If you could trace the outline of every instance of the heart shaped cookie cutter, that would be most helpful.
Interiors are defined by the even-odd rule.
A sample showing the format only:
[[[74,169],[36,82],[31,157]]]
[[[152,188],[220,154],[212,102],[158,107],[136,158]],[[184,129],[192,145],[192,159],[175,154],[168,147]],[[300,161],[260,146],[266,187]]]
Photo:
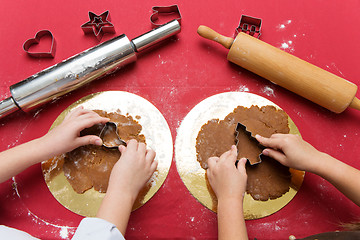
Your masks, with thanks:
[[[112,122],[107,122],[102,129],[99,135],[100,138],[102,139],[103,143],[102,145],[106,148],[111,149],[116,149],[121,145],[127,146],[126,142],[119,137],[118,132],[118,128],[116,123]]]
[[[179,22],[180,26],[181,24],[181,18],[182,18],[179,10],[178,5],[173,5],[169,6],[156,6],[152,7],[153,14],[150,16],[150,20],[153,27],[158,27],[162,25],[163,24],[158,24],[154,22],[159,18],[159,14],[165,15],[166,14],[170,14],[174,13],[178,15],[179,17],[175,19]]]
[[[42,58],[42,57],[47,58],[54,58],[56,50],[56,42],[51,31],[47,30],[41,30],[37,32],[34,38],[28,39],[23,45],[23,50],[29,55],[33,57]],[[28,50],[35,44],[39,44],[41,38],[45,36],[50,36],[51,38],[51,46],[49,51],[47,52],[34,52]]]

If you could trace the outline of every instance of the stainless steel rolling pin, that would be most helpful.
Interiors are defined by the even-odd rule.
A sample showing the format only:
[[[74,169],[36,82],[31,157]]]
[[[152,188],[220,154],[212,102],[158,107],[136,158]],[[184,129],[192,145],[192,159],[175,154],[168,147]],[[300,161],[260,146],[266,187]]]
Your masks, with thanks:
[[[85,51],[46,69],[20,82],[10,86],[11,97],[0,102],[0,118],[8,115],[20,109],[27,112],[43,104],[80,87],[85,84],[90,82],[112,72],[129,63],[136,61],[137,58],[136,53],[180,32],[181,28],[180,24],[177,20],[173,20],[130,41],[125,34],[118,36]]]
[[[360,110],[360,100],[354,96],[358,90],[356,85],[344,79],[311,64],[266,43],[256,38],[244,33],[239,33],[235,39],[223,36],[211,29],[205,26],[198,27],[198,34],[203,37],[219,43],[230,50],[227,56],[228,60],[287,89],[336,113],[341,113],[348,107]]]

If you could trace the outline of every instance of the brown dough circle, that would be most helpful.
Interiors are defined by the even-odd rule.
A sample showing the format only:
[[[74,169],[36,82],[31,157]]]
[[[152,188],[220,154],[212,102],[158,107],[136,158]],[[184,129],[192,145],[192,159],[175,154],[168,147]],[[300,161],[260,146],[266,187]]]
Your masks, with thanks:
[[[104,193],[107,189],[110,175],[112,168],[119,159],[122,154],[116,149],[108,149],[102,146],[86,145],[75,149],[70,152],[65,154],[63,161],[63,171],[66,178],[76,193],[83,193],[94,186],[94,190]],[[142,127],[139,123],[130,116],[125,116],[115,112],[108,113],[101,110],[94,110],[98,115],[105,117],[110,118],[110,121],[115,122],[118,127],[118,135],[125,141],[132,139],[142,142],[146,142],[144,135],[140,134]],[[99,136],[104,125],[98,124],[83,130],[80,134],[81,136],[88,135],[95,135]]]
[[[238,158],[244,157],[248,158],[251,162],[256,162],[262,150],[259,146],[258,143],[244,134],[240,134],[236,140],[236,134],[235,130],[238,122],[242,123],[246,128],[254,136],[258,134],[265,137],[269,137],[275,133],[289,133],[288,120],[288,116],[284,111],[268,105],[263,107],[253,106],[249,108],[238,106],[222,120],[216,119],[212,119],[202,126],[198,134],[196,141],[196,146],[197,158],[202,168],[207,169],[207,162],[208,158],[213,156],[220,157],[222,153],[227,151],[238,142]],[[289,191],[291,180],[291,175],[288,168],[280,164],[276,161],[270,158],[262,158],[263,162],[257,165],[251,165],[247,164],[246,168],[248,177],[247,189],[245,190],[256,200],[265,201],[269,199],[276,199]]]

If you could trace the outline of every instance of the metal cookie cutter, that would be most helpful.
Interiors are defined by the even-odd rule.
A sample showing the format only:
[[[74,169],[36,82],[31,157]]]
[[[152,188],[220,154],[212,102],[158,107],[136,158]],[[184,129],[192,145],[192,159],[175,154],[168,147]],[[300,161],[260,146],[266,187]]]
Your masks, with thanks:
[[[238,122],[235,130],[236,134],[236,146],[237,148],[239,143],[238,138],[238,136],[240,133],[241,132],[245,133],[251,141],[256,142],[256,143],[260,149],[264,149],[265,148],[261,145],[259,143],[256,139],[257,138],[253,137],[251,132],[247,130],[246,126]],[[250,164],[250,165],[254,165],[258,164],[262,162],[262,158],[263,154],[261,153],[258,158],[259,160],[259,161],[251,163],[252,162],[248,159],[247,159]],[[237,162],[238,162],[237,160],[236,164],[237,166]]]
[[[110,15],[108,10],[99,15],[96,15],[96,14],[90,11],[88,12],[90,20],[82,25],[81,26],[81,27],[85,34],[92,33],[94,34],[96,38],[100,41],[105,33],[115,33],[115,29],[113,24],[110,21]]]
[[[150,20],[153,27],[157,27],[162,25],[163,24],[158,24],[154,22],[159,18],[159,14],[164,14],[162,15],[168,14],[166,15],[172,14],[174,13],[178,15],[178,18],[175,19],[179,22],[180,26],[181,24],[181,18],[182,18],[179,10],[178,5],[173,5],[169,6],[156,6],[152,7],[153,14],[150,16]]]
[[[99,136],[101,138],[103,142],[103,146],[106,148],[112,149],[116,149],[121,145],[127,146],[126,142],[119,137],[118,132],[117,124],[113,122],[107,122],[102,129]]]
[[[25,52],[29,55],[33,57],[37,57],[39,58],[43,57],[52,58],[55,56],[56,48],[56,42],[51,31],[47,30],[41,30],[37,32],[34,38],[31,38],[24,42],[26,43],[23,44],[23,48]],[[31,47],[32,46],[36,44],[39,44],[41,38],[45,36],[50,36],[51,38],[51,43],[50,50],[47,52],[30,52],[29,50]]]
[[[244,32],[248,34],[257,38],[259,38],[261,34],[261,29],[262,19],[249,16],[245,15],[241,15],[239,26],[235,29],[235,38],[240,32]]]

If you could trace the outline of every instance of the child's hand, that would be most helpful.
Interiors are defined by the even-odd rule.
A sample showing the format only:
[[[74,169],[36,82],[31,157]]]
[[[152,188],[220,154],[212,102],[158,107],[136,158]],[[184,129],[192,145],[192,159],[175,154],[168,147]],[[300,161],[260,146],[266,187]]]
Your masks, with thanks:
[[[237,157],[237,148],[233,145],[230,151],[223,153],[220,158],[216,157],[212,157],[208,159],[208,163],[207,176],[212,187],[219,201],[222,199],[231,199],[242,200],[246,189],[247,177],[245,166],[247,160],[243,157],[239,162],[236,168],[235,164]]]
[[[109,184],[107,192],[117,191],[119,194],[131,196],[135,200],[138,194],[143,187],[153,174],[157,167],[157,161],[154,160],[156,153],[152,150],[147,150],[145,143],[139,143],[133,139],[127,143],[127,147],[122,145],[118,147],[121,153],[121,156],[119,160],[114,166],[110,177]]]
[[[155,156],[155,152],[152,150],[147,150],[145,143],[139,143],[135,140],[131,140],[127,142],[127,147],[120,145],[119,149],[121,153],[121,157],[114,166],[111,173],[108,186],[107,192],[104,198],[97,214],[97,217],[104,219],[116,225],[122,234],[125,235],[128,221],[133,205],[140,191],[153,174],[157,167],[157,161],[154,160]]]
[[[308,143],[303,140],[300,136],[291,134],[274,134],[269,138],[262,137],[257,134],[256,138],[259,142],[259,143],[268,148],[263,150],[263,154],[272,158],[278,161],[282,164],[286,166],[300,170],[310,171],[314,171],[322,158],[320,157],[322,153],[317,150],[312,146]]]
[[[105,123],[110,120],[107,118],[101,117],[96,113],[90,110],[84,109],[80,107],[70,112],[64,119],[63,122],[49,132],[40,139],[49,149],[52,149],[53,156],[54,156],[71,151],[76,148],[88,144],[101,145],[102,141],[100,137],[93,135],[89,135],[80,137],[80,133],[83,129],[88,128],[96,124],[101,123]]]

